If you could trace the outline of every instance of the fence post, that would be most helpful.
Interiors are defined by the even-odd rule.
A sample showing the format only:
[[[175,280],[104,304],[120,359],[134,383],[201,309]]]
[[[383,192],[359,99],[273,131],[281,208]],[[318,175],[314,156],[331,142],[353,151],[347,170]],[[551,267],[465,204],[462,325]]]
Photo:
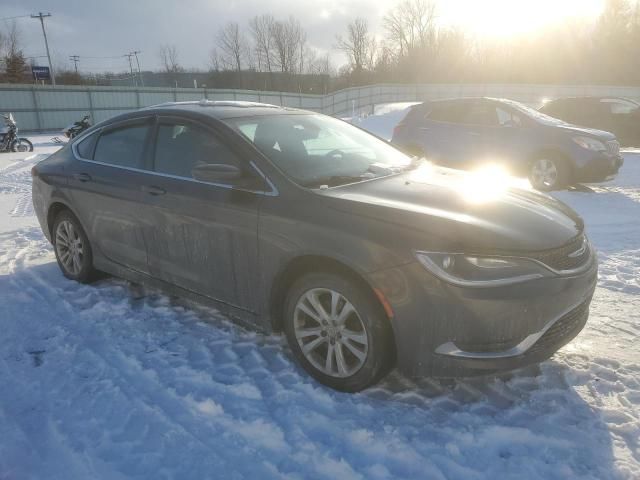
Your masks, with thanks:
[[[95,114],[93,106],[92,93],[90,87],[87,86],[86,88],[87,98],[88,96],[89,113],[92,123],[97,123],[96,121]]]
[[[43,130],[42,125],[41,113],[38,102],[35,86],[32,86],[31,88],[34,107],[36,114],[36,122],[38,132]]]

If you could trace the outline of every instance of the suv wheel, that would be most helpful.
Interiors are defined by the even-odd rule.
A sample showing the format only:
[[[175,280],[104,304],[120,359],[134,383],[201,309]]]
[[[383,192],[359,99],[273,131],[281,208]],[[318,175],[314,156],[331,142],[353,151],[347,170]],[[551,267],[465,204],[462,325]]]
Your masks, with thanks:
[[[288,294],[285,307],[285,331],[289,345],[300,365],[318,381],[334,389],[351,392],[359,391],[375,383],[387,373],[392,363],[393,349],[391,329],[382,309],[369,292],[355,283],[337,275],[328,273],[312,273],[304,276],[293,285]]]
[[[538,190],[549,191],[563,188],[567,186],[569,178],[569,171],[565,162],[561,161],[556,158],[550,157],[543,157],[535,160],[531,163],[529,174],[529,179],[532,186]]]
[[[70,279],[85,283],[93,279],[95,272],[93,266],[92,251],[90,243],[82,227],[76,217],[69,210],[64,210],[59,213],[54,222],[53,231],[53,242],[56,258],[59,266],[65,276]]]

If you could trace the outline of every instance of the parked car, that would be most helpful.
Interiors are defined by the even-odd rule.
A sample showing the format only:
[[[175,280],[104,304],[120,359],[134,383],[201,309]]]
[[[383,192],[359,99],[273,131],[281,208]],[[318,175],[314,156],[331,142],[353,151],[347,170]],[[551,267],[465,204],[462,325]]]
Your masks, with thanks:
[[[417,162],[384,141],[345,122],[314,113],[259,104],[208,101],[167,104],[121,115],[95,126],[33,168],[33,203],[43,232],[53,244],[57,261],[65,277],[87,283],[99,271],[164,289],[170,293],[210,303],[233,318],[265,331],[284,331],[295,358],[317,380],[339,390],[358,391],[380,380],[394,365],[409,376],[465,376],[516,368],[546,359],[584,327],[597,276],[597,263],[579,216],[563,203],[536,192],[490,186],[487,197],[468,198],[471,174]]]
[[[469,169],[484,163],[500,163],[513,174],[527,176],[534,187],[540,190],[555,190],[580,182],[596,182],[610,179],[617,173],[623,162],[615,136],[607,132],[579,127],[548,116],[522,104],[511,100],[486,98],[464,98],[425,102],[411,108],[405,117],[394,130],[392,143],[412,154],[423,155],[441,164],[456,168]]]
[[[614,133],[622,145],[628,147],[640,147],[640,103],[627,98],[605,97],[575,97],[557,99],[548,102],[540,108],[541,113],[575,124],[608,131]]]

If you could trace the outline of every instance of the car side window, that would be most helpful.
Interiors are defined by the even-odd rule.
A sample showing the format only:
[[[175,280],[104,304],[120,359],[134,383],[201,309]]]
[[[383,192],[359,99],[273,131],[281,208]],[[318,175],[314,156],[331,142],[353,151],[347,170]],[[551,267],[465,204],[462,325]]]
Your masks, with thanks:
[[[522,121],[521,117],[512,111],[497,107],[496,110],[499,125],[504,126],[522,126]]]
[[[145,124],[136,124],[106,131],[102,133],[97,141],[93,160],[112,165],[140,169],[144,169],[144,160],[143,155],[146,139],[149,132],[149,126]]]
[[[158,130],[155,148],[154,171],[165,174],[188,178],[193,178],[192,169],[197,166],[205,164],[224,164],[240,166],[240,161],[232,151],[218,140],[212,132],[205,128],[187,121],[163,121],[158,126]]]
[[[639,108],[636,104],[624,100],[604,99],[599,102],[606,108],[607,113],[615,115],[620,114],[627,114],[631,113]]]
[[[456,103],[433,103],[430,107],[429,111],[425,114],[424,118],[433,121],[451,123],[460,123],[464,120],[465,109],[463,105]]]
[[[482,103],[474,103],[470,108],[464,120],[464,123],[476,125],[489,126],[495,126],[499,125],[498,118],[495,106]]]
[[[94,149],[98,138],[99,137],[98,133],[94,133],[81,140],[76,147],[76,151],[81,158],[86,159],[93,160]]]

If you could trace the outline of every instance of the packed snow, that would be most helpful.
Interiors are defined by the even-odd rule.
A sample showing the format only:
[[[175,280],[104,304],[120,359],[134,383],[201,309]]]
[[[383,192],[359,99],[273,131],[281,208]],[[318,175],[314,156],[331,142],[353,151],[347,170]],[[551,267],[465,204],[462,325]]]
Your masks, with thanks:
[[[282,336],[258,334],[236,326],[214,310],[110,277],[87,286],[64,279],[55,262],[53,250],[39,229],[30,200],[30,167],[59,147],[38,135],[34,154],[1,154],[0,162],[0,479],[206,479],[210,478],[373,479],[635,479],[640,478],[640,172],[640,152],[625,154],[625,164],[617,179],[587,192],[561,192],[556,195],[583,215],[588,231],[601,256],[600,278],[586,329],[571,343],[543,364],[500,377],[460,381],[410,380],[395,372],[374,388],[358,394],[343,394],[327,389],[308,377],[294,362]],[[381,131],[394,125],[374,118]],[[378,117],[397,116],[398,109]]]

